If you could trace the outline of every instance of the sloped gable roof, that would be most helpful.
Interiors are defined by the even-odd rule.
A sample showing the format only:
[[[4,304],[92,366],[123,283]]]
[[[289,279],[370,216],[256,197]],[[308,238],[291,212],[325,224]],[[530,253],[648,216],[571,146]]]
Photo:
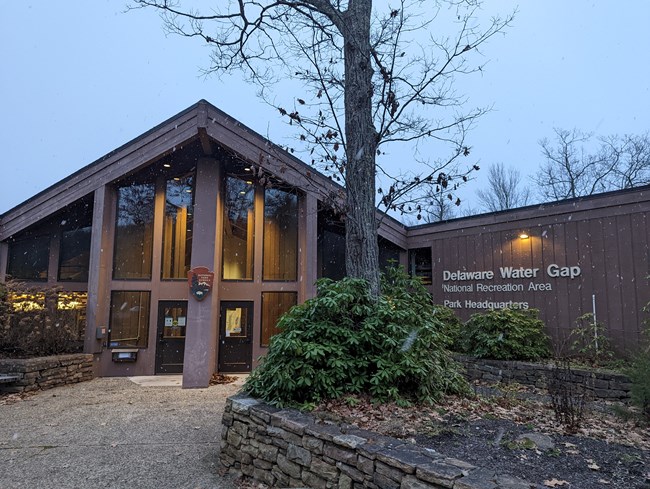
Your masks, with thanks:
[[[152,162],[182,146],[200,138],[205,151],[214,143],[238,155],[289,184],[321,196],[330,195],[343,197],[343,188],[276,145],[204,100],[200,101],[136,138],[44,190],[0,216],[0,241],[5,240],[21,230],[49,216],[68,205],[126,174],[139,170]]]

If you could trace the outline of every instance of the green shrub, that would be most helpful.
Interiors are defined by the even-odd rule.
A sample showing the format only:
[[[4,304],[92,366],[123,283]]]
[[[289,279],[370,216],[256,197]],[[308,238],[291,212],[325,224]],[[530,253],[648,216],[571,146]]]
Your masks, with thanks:
[[[249,393],[275,405],[305,405],[339,397],[349,393],[367,393],[377,400],[394,400],[400,402],[434,402],[444,393],[468,392],[468,386],[444,347],[450,341],[445,337],[442,324],[434,317],[430,296],[418,280],[409,278],[401,269],[389,268],[382,279],[382,295],[374,300],[368,295],[367,284],[363,280],[347,278],[337,282],[326,279],[318,281],[318,296],[291,309],[279,322],[280,333],[272,338],[268,353],[249,378],[245,386]]]
[[[570,347],[570,355],[574,358],[579,361],[585,362],[593,366],[601,366],[606,365],[611,362],[614,356],[606,330],[605,325],[599,322],[594,323],[594,317],[592,313],[586,313],[576,319],[574,328],[572,329],[568,339],[571,342]]]
[[[435,304],[433,310],[435,319],[442,323],[444,335],[449,342],[448,349],[455,351],[459,351],[460,347],[460,340],[463,328],[463,324],[462,322],[455,313],[453,309],[443,305]]]
[[[534,361],[550,357],[549,337],[544,333],[544,324],[538,317],[538,309],[497,309],[485,313],[472,315],[462,332],[460,343],[463,352],[479,358],[485,358],[503,360],[523,360]]]

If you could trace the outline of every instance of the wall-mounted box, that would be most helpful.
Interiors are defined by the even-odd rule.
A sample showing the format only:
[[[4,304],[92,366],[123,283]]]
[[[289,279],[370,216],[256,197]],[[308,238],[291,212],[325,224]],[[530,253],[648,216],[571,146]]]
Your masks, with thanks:
[[[136,362],[137,358],[138,349],[111,349],[112,359],[113,362]]]

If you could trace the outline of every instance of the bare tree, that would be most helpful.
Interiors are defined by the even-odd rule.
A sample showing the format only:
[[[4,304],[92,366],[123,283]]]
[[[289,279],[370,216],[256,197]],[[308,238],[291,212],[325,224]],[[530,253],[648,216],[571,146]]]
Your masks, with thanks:
[[[438,222],[455,218],[457,214],[456,208],[460,202],[456,199],[454,203],[454,198],[452,194],[438,191],[434,189],[429,189],[425,201],[426,211],[424,214],[425,221],[429,223]]]
[[[466,131],[486,109],[462,110],[466,98],[453,91],[454,76],[479,71],[483,68],[476,59],[479,47],[509,24],[513,16],[494,18],[483,29],[477,20],[480,4],[478,0],[396,0],[390,8],[385,2],[374,9],[372,0],[240,0],[216,1],[203,11],[169,0],[134,0],[136,6],[159,8],[168,31],[201,39],[213,48],[209,72],[225,73],[239,67],[260,87],[262,95],[269,101],[269,91],[277,80],[296,80],[306,88],[305,96],[293,100],[289,106],[274,103],[282,115],[300,129],[300,139],[310,147],[311,162],[345,185],[346,267],[348,276],[366,278],[374,295],[379,291],[377,224],[375,210],[377,177],[385,182],[378,199],[385,210],[404,211],[409,207],[419,215],[420,205],[414,205],[412,194],[424,185],[443,189],[452,188],[473,168],[471,164],[459,173],[452,170],[459,159],[470,154],[465,139]],[[388,143],[414,143],[430,139],[446,145],[446,156],[416,168],[402,169],[394,173],[379,159]]]
[[[493,212],[510,209],[527,205],[529,201],[529,192],[528,188],[521,188],[521,174],[516,168],[512,167],[507,168],[501,163],[497,163],[490,166],[488,172],[488,184],[487,188],[478,190],[476,194],[482,209],[488,212]]]
[[[546,160],[533,178],[538,187],[541,197],[547,200],[558,200],[589,195],[596,193],[633,187],[650,183],[650,134],[600,137],[592,144],[593,135],[583,133],[575,129],[571,131],[555,128],[556,137],[554,143],[545,138],[539,142]]]
[[[602,145],[601,151],[606,159],[614,163],[613,171],[607,178],[608,189],[623,189],[650,184],[650,132],[639,135],[610,136],[601,139]]]

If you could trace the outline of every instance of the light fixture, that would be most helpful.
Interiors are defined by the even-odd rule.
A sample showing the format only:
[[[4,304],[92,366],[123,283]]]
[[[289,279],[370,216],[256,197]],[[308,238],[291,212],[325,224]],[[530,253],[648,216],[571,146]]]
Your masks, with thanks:
[[[180,177],[174,177],[173,180],[176,181],[180,181]]]
[[[193,189],[189,188],[185,190],[185,192],[190,193],[193,191],[191,190]]]
[[[527,233],[523,232],[519,234],[519,238],[523,240],[528,239],[529,239],[529,235]]]
[[[246,184],[251,185],[254,183],[250,180],[248,180],[247,179]]]
[[[168,168],[172,167],[170,166],[172,165],[168,163],[164,163],[163,166],[163,167]]]
[[[250,172],[251,170],[251,168],[250,167],[246,167],[245,166],[244,171],[246,171]]]
[[[246,193],[246,191],[243,191],[243,190],[239,192],[241,195],[245,195]]]

